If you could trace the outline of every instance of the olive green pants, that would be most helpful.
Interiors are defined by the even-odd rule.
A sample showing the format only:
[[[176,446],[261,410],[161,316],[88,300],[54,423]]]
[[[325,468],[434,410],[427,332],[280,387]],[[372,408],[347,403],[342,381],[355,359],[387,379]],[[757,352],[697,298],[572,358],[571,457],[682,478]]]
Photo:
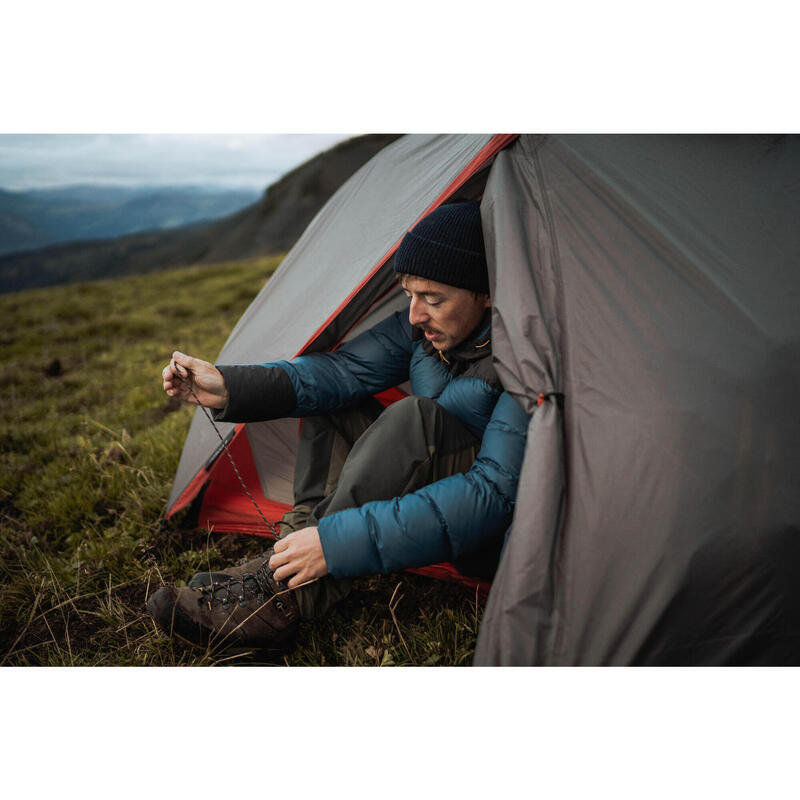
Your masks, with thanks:
[[[329,414],[304,418],[301,428],[294,479],[295,506],[281,518],[280,536],[316,523],[325,516],[347,508],[358,507],[368,502],[392,499],[454,474],[468,471],[477,454],[481,442],[465,428],[462,423],[431,399],[420,397],[407,397],[384,409],[374,398],[360,405]],[[295,591],[302,616],[307,619],[321,616],[335,603],[349,593],[352,582],[329,575]]]

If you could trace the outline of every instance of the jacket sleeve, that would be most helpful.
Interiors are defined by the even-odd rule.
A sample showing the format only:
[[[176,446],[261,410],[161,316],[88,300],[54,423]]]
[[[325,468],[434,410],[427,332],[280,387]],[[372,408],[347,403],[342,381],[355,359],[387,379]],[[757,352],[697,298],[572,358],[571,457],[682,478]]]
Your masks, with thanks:
[[[479,547],[492,537],[503,534],[511,522],[525,446],[529,417],[507,392],[499,398],[484,434],[479,454],[469,472],[451,476],[393,500],[373,502],[332,514],[320,520],[318,528],[328,570],[335,577],[353,577],[451,561]]]
[[[397,312],[332,353],[322,353],[299,357],[291,361],[278,361],[259,365],[217,366],[224,375],[229,392],[229,401],[227,407],[215,413],[215,420],[231,422],[248,422],[286,417],[302,417],[335,410],[360,401],[376,393],[395,386],[408,378],[412,350],[411,329],[405,313]]]
[[[228,393],[228,402],[223,409],[212,410],[213,417],[216,421],[229,422],[256,422],[288,416],[297,404],[294,388],[286,372],[281,367],[266,365],[216,365],[218,370],[222,373]]]

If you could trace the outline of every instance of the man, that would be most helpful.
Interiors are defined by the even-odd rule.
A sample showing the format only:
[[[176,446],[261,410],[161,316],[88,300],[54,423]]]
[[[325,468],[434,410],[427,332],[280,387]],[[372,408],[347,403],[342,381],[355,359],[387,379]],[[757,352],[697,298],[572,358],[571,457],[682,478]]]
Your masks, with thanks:
[[[249,422],[288,416],[303,417],[294,482],[295,504],[280,522],[281,536],[270,551],[240,566],[213,573],[199,573],[182,589],[163,587],[148,600],[148,609],[165,632],[201,646],[210,643],[270,648],[290,638],[299,620],[318,617],[350,591],[348,578],[453,560],[467,573],[491,578],[513,510],[529,417],[501,387],[491,360],[491,299],[478,203],[456,203],[440,207],[421,221],[402,241],[393,261],[410,304],[408,315],[396,313],[334,352],[263,365],[215,366],[177,352],[162,374],[165,392],[186,400],[210,407],[219,421]],[[384,409],[372,396],[410,379],[412,395]]]

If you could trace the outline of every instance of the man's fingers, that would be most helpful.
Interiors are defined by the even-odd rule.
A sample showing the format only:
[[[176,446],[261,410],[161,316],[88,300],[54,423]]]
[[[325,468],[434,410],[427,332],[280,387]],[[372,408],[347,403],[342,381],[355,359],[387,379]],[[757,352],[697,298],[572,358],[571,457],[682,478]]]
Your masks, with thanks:
[[[276,580],[286,583],[288,588],[292,589],[310,580],[312,576],[308,569],[304,566],[301,567],[297,562],[287,562],[287,563],[273,570],[273,575]]]
[[[293,569],[291,565],[286,565],[280,567],[273,572],[274,578],[278,581],[285,581],[293,576],[296,570],[297,569]]]
[[[282,539],[278,539],[275,543],[273,547],[273,553],[279,553],[287,549],[289,545],[288,536]],[[288,535],[291,536],[291,534]]]
[[[302,573],[298,573],[287,582],[288,588],[293,589],[305,582],[306,580]]]
[[[186,369],[179,366],[173,359],[162,371],[162,378],[165,389],[175,385],[182,385],[189,374]]]
[[[190,373],[189,369],[185,366],[180,364],[173,358],[171,362],[170,367],[172,373],[180,379],[184,379],[185,380],[190,378]]]
[[[198,369],[204,366],[208,366],[207,362],[205,362],[177,351],[173,351],[172,361],[179,375],[184,378],[188,378],[192,373],[196,373]]]
[[[273,554],[269,560],[269,567],[273,570],[288,563],[290,559],[289,553],[283,552],[281,553]]]
[[[179,381],[181,380],[179,373],[177,371],[173,362],[170,362],[162,371],[162,378],[165,384],[170,383],[176,380]]]
[[[269,565],[272,570],[276,580],[285,582],[291,588],[295,588],[315,578],[327,574],[327,569],[322,552],[317,528],[312,526],[292,533],[274,544],[273,554],[269,560]]]
[[[289,563],[291,559],[290,555],[286,550],[286,544],[281,552],[274,552],[267,563],[279,581],[281,578],[277,570],[281,570],[283,575],[287,571],[286,567]],[[293,574],[290,570],[288,574]]]
[[[174,371],[171,365],[167,365],[162,372],[162,385],[164,390],[171,395],[182,394],[186,394],[186,384]]]

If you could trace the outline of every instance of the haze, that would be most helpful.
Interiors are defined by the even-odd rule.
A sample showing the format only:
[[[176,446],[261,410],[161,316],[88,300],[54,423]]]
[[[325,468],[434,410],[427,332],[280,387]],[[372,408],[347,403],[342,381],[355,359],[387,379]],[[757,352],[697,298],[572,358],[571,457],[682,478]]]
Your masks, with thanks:
[[[82,184],[129,186],[196,185],[263,189],[291,169],[352,134],[245,134],[241,135],[187,134],[48,134],[36,135],[0,134],[0,189],[16,191]]]

